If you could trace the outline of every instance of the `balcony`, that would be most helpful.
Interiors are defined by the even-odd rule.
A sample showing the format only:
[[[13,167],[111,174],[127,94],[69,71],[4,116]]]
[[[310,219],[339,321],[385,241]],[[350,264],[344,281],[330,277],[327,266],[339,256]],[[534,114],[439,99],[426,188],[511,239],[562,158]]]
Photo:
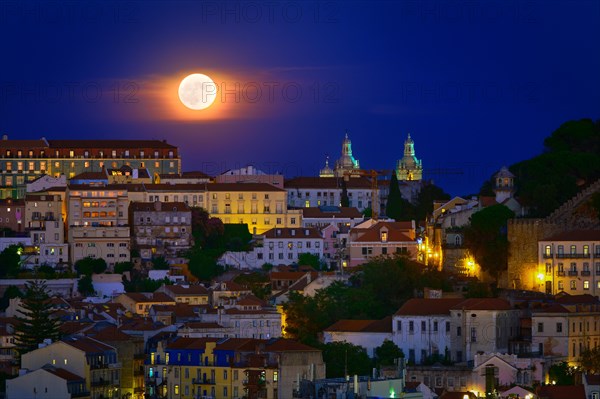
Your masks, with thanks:
[[[569,276],[577,276],[578,274],[579,273],[575,270],[570,270],[568,273]]]
[[[585,270],[581,272],[581,276],[591,276],[591,272],[589,270]]]
[[[542,257],[545,259],[549,259],[553,257],[553,254],[543,253]]]
[[[90,368],[91,370],[100,369],[107,369],[105,368],[112,369],[117,369],[122,367],[122,365],[119,361],[114,363],[100,363],[90,364]]]
[[[102,387],[106,386],[111,385],[111,381],[102,379],[98,379],[100,380],[93,380],[90,382],[90,386],[93,387]]]
[[[557,254],[556,257],[560,259],[581,259],[590,258],[590,254],[588,253],[565,253],[561,254]]]
[[[83,392],[71,393],[70,396],[72,398],[89,397],[90,397],[90,392],[84,391]]]
[[[193,380],[192,378],[192,383],[195,384],[209,385],[213,385],[215,384],[215,380],[214,379],[204,378],[199,379],[195,378]]]
[[[565,272],[563,271],[559,271],[561,270],[557,271],[557,276],[562,277],[566,276],[565,275]]]

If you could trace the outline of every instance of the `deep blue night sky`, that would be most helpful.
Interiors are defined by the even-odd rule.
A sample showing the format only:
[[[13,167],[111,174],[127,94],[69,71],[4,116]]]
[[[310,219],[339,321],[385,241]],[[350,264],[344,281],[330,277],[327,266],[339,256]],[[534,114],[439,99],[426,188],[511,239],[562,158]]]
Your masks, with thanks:
[[[28,3],[9,1],[0,3],[0,132],[12,138],[162,138],[180,147],[184,170],[203,170],[211,174],[252,163],[267,171],[281,171],[288,176],[317,174],[326,154],[337,159],[345,129],[350,133],[355,154],[363,168],[391,169],[402,155],[404,138],[410,132],[425,169],[460,169],[463,175],[429,175],[447,191],[457,196],[475,192],[494,170],[542,152],[542,140],[567,119],[600,118],[600,1],[384,1],[280,2],[276,1],[124,2],[70,2]],[[176,95],[168,83],[195,71],[208,74],[217,80],[222,76],[240,85],[242,96],[220,97],[212,107],[218,118],[180,118],[176,99],[166,104],[163,97]]]

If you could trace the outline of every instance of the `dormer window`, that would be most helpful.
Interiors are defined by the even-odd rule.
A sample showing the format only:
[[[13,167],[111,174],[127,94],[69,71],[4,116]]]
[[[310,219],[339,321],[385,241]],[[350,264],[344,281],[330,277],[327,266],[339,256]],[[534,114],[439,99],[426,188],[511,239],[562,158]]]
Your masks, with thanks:
[[[381,242],[387,242],[388,236],[388,232],[386,231],[381,231]]]

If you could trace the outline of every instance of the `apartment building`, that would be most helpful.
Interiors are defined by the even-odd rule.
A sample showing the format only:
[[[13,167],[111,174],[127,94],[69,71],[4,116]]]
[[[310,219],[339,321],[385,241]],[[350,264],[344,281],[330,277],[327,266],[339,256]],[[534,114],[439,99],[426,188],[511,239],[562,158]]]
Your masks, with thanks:
[[[163,256],[168,259],[177,259],[190,249],[193,243],[191,220],[191,210],[185,202],[157,202],[132,202],[129,207],[131,229],[134,247],[139,248],[141,259],[149,259],[155,256]]]
[[[537,282],[536,286],[539,291],[554,294],[566,292],[572,295],[581,294],[590,294],[596,296],[600,296],[600,230],[576,230],[557,234],[538,241],[538,268],[531,270],[533,281]]]
[[[111,268],[115,263],[130,261],[130,230],[128,216],[128,210],[129,202],[127,192],[127,185],[68,185],[66,199],[68,212],[67,235],[70,248],[70,259],[72,263],[87,257],[103,258]]]
[[[105,168],[115,169],[125,165],[135,168],[147,168],[150,175],[159,174],[179,174],[181,170],[181,163],[177,147],[169,144],[165,141],[151,140],[48,140],[44,138],[33,140],[11,140],[5,135],[0,142],[0,198],[23,198],[26,191],[26,184],[43,175],[58,177],[64,174],[68,179],[84,172],[97,172]]]

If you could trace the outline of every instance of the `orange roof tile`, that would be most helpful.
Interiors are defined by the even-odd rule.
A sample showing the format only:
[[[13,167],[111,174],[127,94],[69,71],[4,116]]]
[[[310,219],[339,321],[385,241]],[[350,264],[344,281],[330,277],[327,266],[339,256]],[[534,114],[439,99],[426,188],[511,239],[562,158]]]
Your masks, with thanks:
[[[559,233],[546,238],[539,241],[600,241],[600,230],[573,230]]]
[[[412,316],[443,315],[449,315],[451,309],[455,308],[460,303],[465,300],[462,298],[442,298],[438,299],[422,298],[415,298],[407,300],[402,306],[394,315],[405,316],[409,315]]]
[[[568,386],[552,385],[548,385],[544,386],[540,386],[536,393],[540,399],[586,399],[585,389],[583,385]]]

